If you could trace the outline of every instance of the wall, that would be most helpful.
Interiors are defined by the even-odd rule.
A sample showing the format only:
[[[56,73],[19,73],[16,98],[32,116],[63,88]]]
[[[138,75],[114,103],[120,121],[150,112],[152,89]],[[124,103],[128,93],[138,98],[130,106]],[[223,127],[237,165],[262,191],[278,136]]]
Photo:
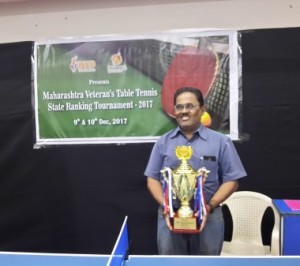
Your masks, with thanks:
[[[194,28],[215,28],[238,29],[279,28],[296,27],[300,26],[300,0],[221,0],[217,1],[199,0],[145,0],[141,1],[135,0],[104,0],[100,1],[94,0],[42,0],[0,0],[0,42],[5,43],[57,37],[78,36],[113,34],[146,34],[175,29]]]

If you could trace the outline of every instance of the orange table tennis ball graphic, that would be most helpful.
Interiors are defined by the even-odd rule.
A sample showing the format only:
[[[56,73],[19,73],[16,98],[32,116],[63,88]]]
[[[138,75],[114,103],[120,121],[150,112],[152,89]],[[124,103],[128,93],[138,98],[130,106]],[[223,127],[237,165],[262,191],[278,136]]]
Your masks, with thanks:
[[[202,115],[201,118],[201,122],[204,126],[209,127],[211,126],[212,122],[212,121],[211,117],[209,113],[205,111]]]

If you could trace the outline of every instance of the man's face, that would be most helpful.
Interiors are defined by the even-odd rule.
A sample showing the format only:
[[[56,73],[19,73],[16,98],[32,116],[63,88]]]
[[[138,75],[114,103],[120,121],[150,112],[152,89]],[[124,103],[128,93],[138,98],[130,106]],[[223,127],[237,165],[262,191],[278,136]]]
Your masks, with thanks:
[[[193,93],[188,92],[184,92],[177,97],[175,107],[175,112],[176,120],[181,129],[186,133],[190,133],[191,134],[199,127],[200,123],[200,118],[204,111],[204,106],[200,107],[200,105],[196,97]]]

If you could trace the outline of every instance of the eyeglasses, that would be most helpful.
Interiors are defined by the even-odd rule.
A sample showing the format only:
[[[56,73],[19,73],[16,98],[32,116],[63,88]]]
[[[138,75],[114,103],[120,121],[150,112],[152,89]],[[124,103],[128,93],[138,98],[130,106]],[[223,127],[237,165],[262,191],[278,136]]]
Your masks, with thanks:
[[[180,112],[184,110],[185,108],[188,111],[192,111],[197,107],[201,105],[193,105],[192,103],[188,103],[186,104],[178,104],[174,106],[175,112]]]

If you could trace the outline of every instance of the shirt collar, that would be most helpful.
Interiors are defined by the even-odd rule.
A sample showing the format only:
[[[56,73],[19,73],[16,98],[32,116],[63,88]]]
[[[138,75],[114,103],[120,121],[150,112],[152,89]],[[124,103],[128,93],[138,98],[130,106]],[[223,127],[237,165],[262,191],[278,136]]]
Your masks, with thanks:
[[[208,129],[204,126],[201,124],[197,130],[196,133],[197,131],[197,133],[202,139],[207,140],[208,138]],[[183,134],[179,126],[177,126],[174,130],[171,135],[171,138],[175,138],[178,134]]]

